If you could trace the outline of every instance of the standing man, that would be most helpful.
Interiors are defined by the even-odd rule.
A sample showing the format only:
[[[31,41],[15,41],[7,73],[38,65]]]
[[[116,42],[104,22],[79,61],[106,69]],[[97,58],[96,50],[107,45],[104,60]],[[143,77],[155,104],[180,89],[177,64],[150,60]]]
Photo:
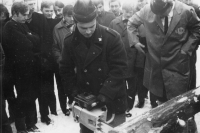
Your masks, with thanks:
[[[60,64],[60,72],[64,86],[67,91],[71,91],[72,96],[85,92],[90,93],[98,97],[99,102],[103,103],[107,105],[111,105],[112,109],[115,110],[116,115],[114,121],[110,124],[113,126],[117,126],[125,121],[125,112],[127,103],[126,100],[126,82],[125,82],[127,66],[127,58],[125,49],[122,41],[118,33],[111,29],[102,26],[97,23],[96,20],[97,13],[94,5],[91,1],[79,0],[75,4],[73,12],[73,16],[75,20],[76,24],[76,28],[74,32],[65,38],[64,47]],[[80,123],[81,133],[91,133],[93,132],[84,126]],[[76,74],[74,70],[75,66],[78,69]]]
[[[50,124],[51,120],[48,116],[49,114],[49,107],[48,109],[49,106],[52,114],[57,114],[56,111],[56,101],[54,92],[54,88],[53,81],[54,83],[52,71],[53,64],[52,66],[53,58],[52,53],[51,36],[50,29],[48,25],[47,21],[43,14],[40,14],[34,11],[35,8],[32,8],[32,4],[33,5],[30,1],[25,1],[29,6],[30,10],[31,9],[28,16],[28,19],[26,20],[26,24],[30,30],[38,35],[40,39],[40,51],[38,55],[37,67],[38,65],[40,69],[38,73],[39,89],[39,94],[38,99],[39,105],[39,109],[41,116],[41,122],[43,122],[47,124],[48,125]]]
[[[56,16],[55,19],[59,18],[63,18],[63,12],[64,4],[63,3],[59,1],[55,1],[54,6],[54,11]]]
[[[190,64],[191,56],[196,47],[200,37],[200,22],[193,8],[181,2],[177,1],[167,0],[169,1],[161,0],[151,0],[151,4],[147,5],[133,16],[129,20],[128,25],[128,29],[130,40],[131,45],[134,45],[139,51],[144,52],[144,46],[139,41],[137,36],[137,27],[144,23],[146,30],[147,46],[146,61],[144,75],[144,84],[156,98],[162,103],[185,92],[189,90],[191,73]],[[190,119],[188,124],[194,125],[194,119]],[[191,130],[191,132],[195,132],[195,128],[190,129],[186,126],[185,130]]]
[[[15,2],[12,6],[11,10],[12,14],[12,20],[6,23],[3,34],[4,44],[3,42],[3,47],[5,51],[6,61],[9,60],[9,64],[5,64],[11,66],[4,66],[7,67],[11,67],[15,74],[15,85],[17,96],[15,107],[15,125],[18,133],[27,133],[27,131],[38,131],[38,129],[35,125],[35,101],[37,97],[37,91],[38,87],[37,83],[38,83],[36,72],[38,71],[37,67],[35,54],[36,56],[40,48],[38,48],[39,44],[39,40],[38,36],[33,34],[24,23],[28,17],[29,13],[28,5],[20,2]]]
[[[129,3],[124,3],[122,6],[122,10],[123,14],[120,16],[116,18],[111,22],[109,27],[118,32],[121,36],[123,43],[125,47],[128,59],[128,67],[127,76],[128,78],[126,79],[128,87],[127,93],[128,97],[128,107],[127,112],[129,112],[133,107],[134,102],[136,94],[132,95],[134,96],[129,95],[132,94],[135,90],[135,93],[136,93],[135,89],[135,84],[137,84],[133,81],[135,80],[134,73],[134,65],[136,57],[136,49],[134,48],[130,48],[129,39],[128,41],[127,24],[128,20],[133,14],[133,6]],[[131,116],[131,114],[127,114],[127,116]],[[130,102],[131,101],[133,102]]]
[[[109,3],[110,11],[114,13],[115,17],[117,17],[123,14],[121,10],[120,11],[121,4],[119,0],[109,0]]]
[[[96,19],[98,23],[104,26],[108,27],[110,23],[115,17],[115,16],[112,12],[108,12],[104,10],[104,1],[102,0],[94,0],[94,3],[97,9],[97,11],[98,15]]]
[[[59,100],[61,109],[64,114],[68,116],[70,115],[70,111],[68,110],[66,105],[67,101],[67,95],[69,100],[68,103],[69,105],[72,104],[73,100],[71,96],[72,95],[68,93],[67,91],[65,95],[63,84],[62,86],[61,78],[59,72],[59,63],[61,59],[61,56],[64,45],[64,38],[68,35],[72,33],[74,28],[74,22],[72,14],[73,10],[73,6],[72,5],[68,5],[63,8],[63,19],[54,27],[53,36],[54,41],[53,46],[53,54],[57,64],[56,69],[55,75],[57,83],[58,95]]]

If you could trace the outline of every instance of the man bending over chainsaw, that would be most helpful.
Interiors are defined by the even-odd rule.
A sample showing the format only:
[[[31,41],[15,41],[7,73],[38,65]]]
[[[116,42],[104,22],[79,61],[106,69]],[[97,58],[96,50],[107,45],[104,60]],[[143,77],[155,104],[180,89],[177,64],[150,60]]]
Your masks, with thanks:
[[[127,104],[126,97],[126,85],[125,81],[127,68],[127,58],[124,46],[121,39],[119,34],[113,30],[98,24],[96,20],[97,15],[97,11],[94,5],[91,0],[78,0],[75,4],[73,11],[73,15],[76,25],[74,32],[66,37],[64,41],[64,48],[62,54],[62,58],[60,62],[60,72],[65,89],[66,92],[70,92],[73,97],[85,92],[89,93],[97,97],[98,102],[107,105],[111,105],[115,113],[115,117],[113,122],[110,124],[113,126],[117,126],[121,122],[125,122],[125,112]],[[86,127],[80,123],[81,133],[91,133],[93,132]],[[75,67],[77,71],[75,74]]]

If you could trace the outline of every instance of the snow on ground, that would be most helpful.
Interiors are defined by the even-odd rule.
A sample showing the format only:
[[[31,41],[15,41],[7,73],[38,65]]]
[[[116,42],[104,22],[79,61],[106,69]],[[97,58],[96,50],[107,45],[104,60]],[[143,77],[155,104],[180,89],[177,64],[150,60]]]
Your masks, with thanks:
[[[41,132],[39,133],[79,133],[79,124],[74,122],[72,115],[72,114],[69,116],[65,116],[60,109],[60,106],[58,102],[57,88],[56,90],[55,88],[56,99],[57,97],[57,102],[58,116],[50,115],[49,116],[53,121],[53,123],[49,125],[47,125],[43,123],[41,123],[40,119],[40,115],[38,111],[38,121],[37,126],[40,130]],[[149,99],[146,99],[144,108],[140,109],[136,108],[131,109],[132,117],[134,117],[143,113],[151,109],[151,108],[150,104]],[[198,58],[196,67],[197,69],[197,86],[200,86],[200,51],[197,56]],[[199,113],[195,115],[195,119],[197,124],[198,129],[198,133],[200,133],[200,113]],[[16,133],[16,130],[13,122],[12,125],[13,133]],[[127,120],[130,119],[129,117]],[[137,103],[137,102],[138,101],[134,102]],[[37,104],[38,106],[38,101]],[[54,87],[56,88],[56,86]],[[136,99],[137,101],[137,98]]]

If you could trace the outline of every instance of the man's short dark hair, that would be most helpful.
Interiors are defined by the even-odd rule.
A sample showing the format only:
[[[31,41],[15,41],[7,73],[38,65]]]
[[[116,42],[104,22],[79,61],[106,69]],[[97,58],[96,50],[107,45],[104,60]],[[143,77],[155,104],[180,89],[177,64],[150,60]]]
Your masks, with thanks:
[[[11,8],[11,12],[13,16],[14,14],[18,15],[19,13],[24,14],[28,11],[28,5],[22,2],[14,2]]]
[[[104,1],[102,0],[93,0],[95,6],[98,6],[100,4],[104,5]]]
[[[121,4],[119,0],[109,0],[109,5],[110,7],[110,3],[114,2],[118,2],[120,7],[121,5]]]
[[[60,8],[64,8],[64,4],[60,1],[55,1],[54,6],[56,6]]]
[[[74,14],[73,13],[73,5],[66,5],[63,9],[63,16],[70,15]]]
[[[41,4],[41,10],[42,12],[43,8],[50,8],[51,5],[52,7],[53,3],[54,2],[48,1],[43,1]]]
[[[0,14],[2,14],[3,12],[6,17],[6,19],[9,18],[9,13],[7,8],[2,4],[0,4]]]

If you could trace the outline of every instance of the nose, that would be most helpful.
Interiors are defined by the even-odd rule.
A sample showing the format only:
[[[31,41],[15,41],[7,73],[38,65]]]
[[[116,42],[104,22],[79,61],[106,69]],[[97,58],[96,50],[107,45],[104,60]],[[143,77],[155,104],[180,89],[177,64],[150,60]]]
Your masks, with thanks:
[[[88,28],[86,31],[86,34],[90,34],[91,32],[90,28],[89,30]]]

